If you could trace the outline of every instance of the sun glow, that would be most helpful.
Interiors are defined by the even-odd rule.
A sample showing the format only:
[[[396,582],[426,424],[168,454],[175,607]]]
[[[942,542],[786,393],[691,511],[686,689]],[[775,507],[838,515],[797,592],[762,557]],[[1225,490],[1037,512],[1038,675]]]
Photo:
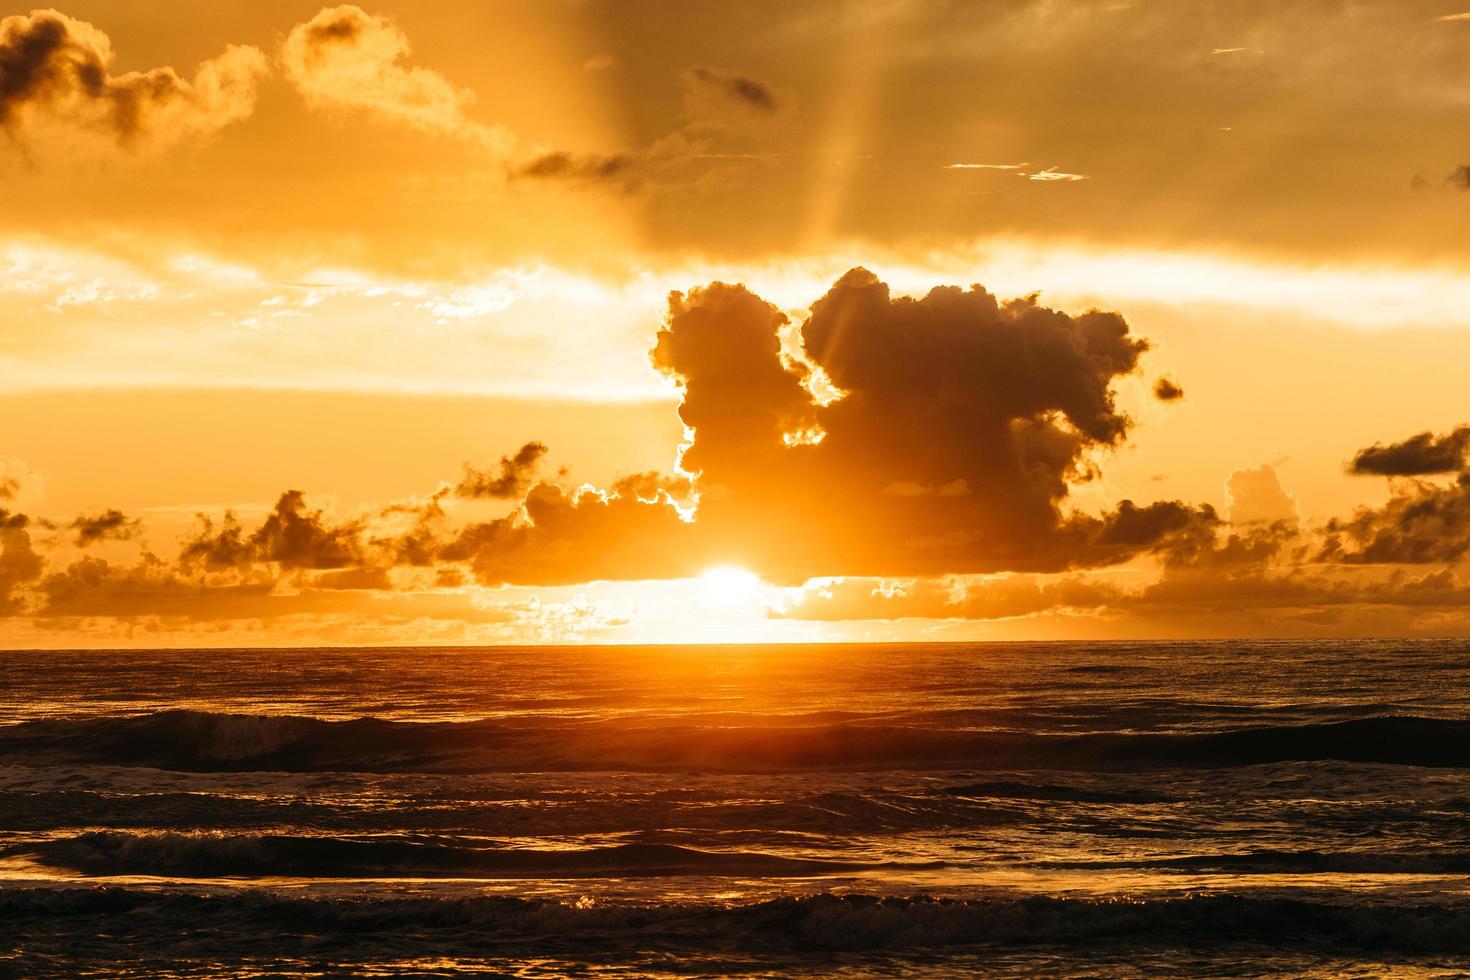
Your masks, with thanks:
[[[702,598],[713,604],[727,606],[745,605],[756,599],[762,585],[760,578],[749,570],[734,565],[721,565],[709,568],[698,576]]]

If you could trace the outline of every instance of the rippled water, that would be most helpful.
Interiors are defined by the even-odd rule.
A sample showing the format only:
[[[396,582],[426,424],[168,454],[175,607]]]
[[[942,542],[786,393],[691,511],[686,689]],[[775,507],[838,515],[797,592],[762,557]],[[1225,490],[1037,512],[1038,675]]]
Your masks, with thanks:
[[[792,647],[0,653],[0,975],[257,975],[261,973],[739,974],[968,975],[1442,975],[1470,968],[1470,642],[1433,641]]]

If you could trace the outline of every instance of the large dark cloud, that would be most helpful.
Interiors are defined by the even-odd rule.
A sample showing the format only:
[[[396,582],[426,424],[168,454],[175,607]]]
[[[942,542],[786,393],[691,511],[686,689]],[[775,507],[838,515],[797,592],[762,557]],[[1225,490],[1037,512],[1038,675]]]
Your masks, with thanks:
[[[1470,450],[1470,426],[1462,425],[1439,437],[1428,431],[1419,433],[1402,441],[1385,445],[1380,443],[1360,450],[1351,461],[1349,468],[1351,473],[1393,476],[1412,476],[1456,472],[1465,466],[1467,450]]]
[[[678,380],[685,391],[679,415],[694,434],[682,466],[697,475],[701,540],[713,555],[787,580],[825,574],[935,574],[1023,569],[1052,570],[1121,561],[1214,514],[1173,502],[1139,506],[1129,502],[1098,518],[1063,511],[1070,484],[1091,478],[1089,453],[1119,445],[1131,423],[1115,406],[1111,383],[1135,369],[1146,346],[1115,313],[1092,312],[1072,317],[1026,299],[1002,303],[982,288],[940,287],[921,298],[894,298],[872,272],[854,268],[815,303],[800,332],[807,365],[783,356],[779,345],[785,315],[743,287],[718,283],[674,298],[653,354],[655,364]],[[823,405],[812,393],[809,376],[815,369],[843,395]]]

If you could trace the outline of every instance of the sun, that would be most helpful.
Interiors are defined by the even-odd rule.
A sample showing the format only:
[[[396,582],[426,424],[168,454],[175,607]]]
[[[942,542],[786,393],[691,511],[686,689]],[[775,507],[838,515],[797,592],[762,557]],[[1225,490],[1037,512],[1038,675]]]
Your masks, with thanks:
[[[705,570],[698,577],[702,597],[707,601],[715,604],[732,606],[745,604],[756,598],[762,583],[758,575],[748,570],[734,565],[718,565]]]

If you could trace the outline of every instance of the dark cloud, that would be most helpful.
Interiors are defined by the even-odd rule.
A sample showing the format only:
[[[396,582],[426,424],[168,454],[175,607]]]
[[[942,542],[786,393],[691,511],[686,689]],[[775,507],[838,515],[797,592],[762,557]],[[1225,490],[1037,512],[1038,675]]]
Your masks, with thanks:
[[[1447,177],[1447,181],[1455,187],[1462,190],[1470,190],[1470,165],[1460,165]]]
[[[21,483],[19,479],[13,476],[7,475],[0,475],[0,500],[11,500],[18,494],[21,488]]]
[[[1115,406],[1111,382],[1135,369],[1146,346],[1115,313],[1092,312],[1073,317],[1024,299],[1002,303],[982,288],[939,287],[920,298],[895,298],[871,272],[854,268],[815,303],[800,332],[806,363],[784,357],[779,343],[786,316],[744,288],[720,283],[671,297],[669,317],[654,350],[654,362],[684,387],[680,416],[694,434],[682,466],[697,475],[701,539],[724,560],[739,561],[784,579],[826,574],[926,574],[1060,568],[1121,561],[1212,515],[1174,502],[1142,506],[1129,503],[1102,517],[1062,513],[1069,484],[1091,478],[1086,453],[1121,443],[1131,423]],[[814,371],[844,394],[833,402],[819,403],[809,385]]]
[[[339,569],[363,564],[362,524],[358,521],[336,526],[326,522],[321,511],[308,509],[301,490],[289,490],[282,494],[274,508],[259,527],[247,537],[234,513],[227,512],[218,528],[208,516],[200,515],[196,529],[183,543],[179,560],[187,567],[199,566],[208,569],[238,568],[255,562],[274,563],[284,568]]]
[[[1158,400],[1166,402],[1176,401],[1182,399],[1185,393],[1183,388],[1175,381],[1166,377],[1159,377],[1153,387],[1153,393]]]
[[[324,9],[310,21],[302,25],[301,29],[314,57],[320,57],[319,48],[324,45],[341,44],[353,44],[366,32],[374,28],[374,20],[359,7],[348,5]]]
[[[1318,556],[1318,560],[1357,564],[1417,564],[1458,562],[1470,551],[1470,474],[1462,474],[1451,486],[1440,486],[1421,481],[1407,481],[1395,487],[1389,501],[1381,507],[1361,507],[1349,518],[1331,520],[1325,527],[1326,542]]]
[[[1409,476],[1456,472],[1465,466],[1467,450],[1470,450],[1470,426],[1462,425],[1441,436],[1425,431],[1399,442],[1386,445],[1380,443],[1359,451],[1348,466],[1351,473],[1368,474],[1391,476]]]
[[[12,513],[0,507],[0,614],[11,614],[19,609],[19,600],[16,594],[17,590],[40,577],[45,567],[45,559],[35,551],[27,528],[29,523],[27,515]]]
[[[619,181],[636,182],[639,161],[634,155],[625,153],[601,155],[597,154],[579,154],[562,151],[554,151],[539,155],[512,169],[511,176],[536,179],[566,179],[605,182]]]
[[[768,142],[772,126],[784,113],[784,104],[771,87],[755,79],[709,67],[695,67],[683,73],[683,118],[679,126],[641,149],[611,153],[578,153],[559,150],[542,152],[509,168],[510,178],[579,181],[630,190],[679,187],[709,191],[749,172],[751,164],[768,158],[758,150]]]
[[[548,451],[548,446],[539,442],[527,442],[512,456],[502,457],[497,470],[479,470],[466,463],[464,477],[454,488],[455,496],[467,498],[509,499],[521,497],[532,484],[541,460]]]
[[[0,19],[0,127],[15,137],[32,120],[61,122],[105,136],[119,147],[130,149],[209,134],[250,114],[254,107],[256,78],[265,71],[264,56],[255,48],[231,47],[218,57],[201,65],[192,83],[169,66],[114,76],[108,71],[113,54],[108,36],[91,25],[49,9]]]
[[[779,101],[774,91],[764,83],[752,78],[709,67],[694,67],[686,74],[688,84],[711,91],[720,97],[761,113],[775,113],[779,107]]]
[[[109,509],[101,513],[91,516],[82,515],[74,519],[66,528],[75,532],[75,543],[80,547],[86,547],[104,540],[128,541],[137,537],[141,532],[141,521],[129,517],[117,509]]]

